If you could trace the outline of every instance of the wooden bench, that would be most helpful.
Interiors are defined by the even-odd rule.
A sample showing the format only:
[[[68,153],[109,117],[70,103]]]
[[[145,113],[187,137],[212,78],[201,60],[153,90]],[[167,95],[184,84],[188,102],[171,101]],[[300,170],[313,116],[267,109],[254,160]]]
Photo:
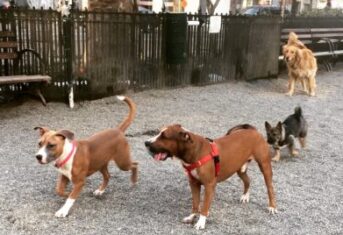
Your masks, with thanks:
[[[51,77],[43,74],[45,74],[45,65],[42,60],[39,54],[35,51],[30,49],[25,49],[17,52],[17,44],[16,40],[15,33],[10,31],[0,31],[0,61],[2,70],[0,74],[5,74],[0,77],[0,86],[5,85],[12,85],[23,84],[27,85],[33,83],[32,87],[34,91],[42,101],[43,105],[46,105],[46,101],[41,91],[41,86],[51,82]],[[34,57],[38,59],[43,75],[38,74],[30,75],[18,75],[19,69],[19,63],[25,53],[31,53]]]
[[[283,45],[287,43],[289,33],[293,32],[297,34],[300,41],[302,41],[307,47],[313,51],[315,57],[323,57],[330,58],[330,60],[324,60],[324,64],[327,70],[330,71],[332,70],[332,66],[334,66],[338,58],[338,55],[343,55],[343,47],[342,49],[343,41],[343,28],[284,28],[281,32],[281,44]],[[279,60],[283,60],[283,55],[279,55]]]

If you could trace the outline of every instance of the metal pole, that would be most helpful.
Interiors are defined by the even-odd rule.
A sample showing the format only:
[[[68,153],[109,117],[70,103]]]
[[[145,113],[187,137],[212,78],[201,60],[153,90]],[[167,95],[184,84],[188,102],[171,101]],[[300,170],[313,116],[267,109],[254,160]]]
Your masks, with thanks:
[[[284,18],[285,8],[285,0],[281,0],[281,18]]]

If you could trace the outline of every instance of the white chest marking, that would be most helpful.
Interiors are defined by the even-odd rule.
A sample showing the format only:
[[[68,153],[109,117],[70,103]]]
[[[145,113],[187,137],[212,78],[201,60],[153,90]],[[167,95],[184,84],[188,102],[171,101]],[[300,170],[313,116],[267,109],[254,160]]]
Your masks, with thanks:
[[[72,166],[75,154],[77,150],[76,146],[70,158],[62,167],[58,168],[57,167],[58,172],[59,172],[65,176],[70,180],[72,179]],[[63,161],[70,153],[72,151],[73,145],[70,141],[71,140],[66,139],[65,142],[62,155],[58,158],[58,161]]]
[[[197,172],[197,169],[196,168],[194,169],[189,173],[193,176],[191,177],[193,177],[198,180],[200,179],[200,178]],[[180,160],[182,163],[182,165],[187,167],[191,165],[190,164],[183,162],[185,161]]]
[[[190,172],[191,174],[195,179],[199,180],[200,178],[196,170],[197,169],[194,169]]]

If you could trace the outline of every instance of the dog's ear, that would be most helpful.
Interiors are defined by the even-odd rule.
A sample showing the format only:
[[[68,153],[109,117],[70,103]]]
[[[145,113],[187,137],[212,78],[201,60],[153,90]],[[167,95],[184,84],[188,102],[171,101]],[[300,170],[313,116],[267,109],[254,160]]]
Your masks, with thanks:
[[[271,129],[272,128],[270,124],[266,121],[265,124],[266,131],[269,132]]]
[[[286,52],[288,45],[287,44],[282,46],[282,52],[284,56],[286,54]]]
[[[178,133],[180,134],[179,135],[182,141],[187,142],[191,142],[191,143],[193,142],[191,137],[189,133],[187,132],[182,131]]]
[[[277,129],[281,130],[280,131],[281,133],[282,128],[282,124],[280,120],[277,125]]]
[[[59,131],[54,135],[59,136],[60,136],[64,138],[64,139],[69,138],[67,139],[73,140],[74,138],[74,133],[68,130],[61,130]]]
[[[50,130],[46,127],[34,127],[34,130],[39,130],[40,137],[41,136],[42,136],[47,132]]]
[[[300,53],[301,53],[300,49],[296,48],[295,51],[295,63],[298,64],[300,63],[301,57]]]

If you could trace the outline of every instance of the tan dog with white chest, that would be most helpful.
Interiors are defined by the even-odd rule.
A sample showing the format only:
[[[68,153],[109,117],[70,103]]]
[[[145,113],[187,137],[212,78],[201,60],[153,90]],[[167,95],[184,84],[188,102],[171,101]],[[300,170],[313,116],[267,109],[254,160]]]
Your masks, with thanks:
[[[129,97],[118,96],[118,99],[125,101],[131,110],[125,120],[115,128],[101,131],[84,140],[74,140],[74,134],[68,130],[54,131],[44,127],[36,127],[35,130],[40,130],[39,150],[36,154],[37,160],[42,164],[47,164],[54,161],[57,168],[60,174],[56,190],[57,194],[68,198],[63,206],[56,212],[55,216],[60,217],[64,217],[68,215],[70,209],[74,203],[85,183],[86,178],[99,170],[103,176],[103,182],[93,194],[99,196],[103,194],[110,177],[108,170],[108,164],[112,159],[122,171],[127,171],[131,170],[131,179],[132,183],[136,183],[137,179],[137,163],[131,160],[129,145],[125,136],[124,132],[129,126],[134,118],[136,111],[135,105]],[[73,184],[72,192],[69,195],[65,193],[65,188],[70,180]]]
[[[249,161],[253,159],[257,162],[264,177],[268,192],[269,200],[269,212],[273,214],[277,212],[272,182],[272,170],[268,144],[260,133],[254,127],[247,124],[237,126],[228,131],[226,136],[215,139],[212,143],[207,139],[199,135],[190,132],[176,123],[165,128],[155,137],[145,142],[145,145],[151,155],[157,160],[165,160],[169,157],[176,157],[180,159],[189,176],[189,183],[191,188],[193,205],[191,214],[182,220],[186,223],[191,223],[200,212],[200,217],[194,227],[197,229],[204,229],[210,206],[215,193],[216,184],[227,179],[235,173],[241,178],[244,184],[244,192],[241,198],[242,202],[249,202],[249,192],[250,180],[247,174],[247,165]],[[200,209],[200,200],[201,184],[205,189],[205,193],[202,207]]]

